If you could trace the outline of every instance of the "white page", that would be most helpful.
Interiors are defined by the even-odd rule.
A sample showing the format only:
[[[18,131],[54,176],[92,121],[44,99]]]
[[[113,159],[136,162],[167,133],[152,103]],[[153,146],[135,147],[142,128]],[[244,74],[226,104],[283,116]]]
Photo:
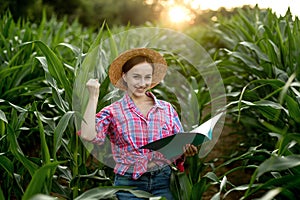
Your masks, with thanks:
[[[219,113],[219,114],[210,119],[199,126],[191,131],[190,132],[196,133],[200,133],[207,136],[211,141],[212,137],[212,133],[213,129],[217,122],[219,120],[223,113]]]

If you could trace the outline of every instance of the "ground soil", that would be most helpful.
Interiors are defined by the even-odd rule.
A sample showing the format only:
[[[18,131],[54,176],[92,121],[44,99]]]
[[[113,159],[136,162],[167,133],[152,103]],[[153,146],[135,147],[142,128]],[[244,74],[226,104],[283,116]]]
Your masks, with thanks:
[[[241,134],[236,133],[236,127],[232,127],[226,124],[231,124],[231,123],[225,123],[225,125],[218,141],[213,149],[205,160],[209,162],[213,161],[214,166],[218,166],[235,154],[245,151],[242,144],[244,143],[245,137]],[[228,181],[236,186],[241,185],[248,183],[251,177],[252,172],[248,171],[240,170],[236,172],[231,173],[226,176]],[[219,192],[220,185],[213,185],[203,194],[202,200],[208,200],[212,198],[212,196]],[[230,170],[242,164],[243,163],[236,162],[221,168],[215,172],[218,177],[224,174]],[[227,196],[223,199],[230,200],[236,200],[243,196],[243,192],[232,192]],[[231,119],[226,119],[227,122]],[[212,171],[209,168],[208,171]]]

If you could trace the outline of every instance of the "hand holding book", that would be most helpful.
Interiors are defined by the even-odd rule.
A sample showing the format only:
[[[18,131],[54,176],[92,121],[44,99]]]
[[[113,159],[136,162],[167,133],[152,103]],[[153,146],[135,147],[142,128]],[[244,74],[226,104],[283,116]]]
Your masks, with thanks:
[[[184,157],[188,157],[193,156],[198,153],[198,148],[195,146],[190,144],[186,144],[183,148],[183,153]]]

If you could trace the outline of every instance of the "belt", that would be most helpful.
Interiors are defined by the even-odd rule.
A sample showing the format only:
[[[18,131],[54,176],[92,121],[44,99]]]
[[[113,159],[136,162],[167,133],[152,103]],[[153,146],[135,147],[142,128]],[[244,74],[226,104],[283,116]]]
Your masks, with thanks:
[[[156,163],[152,161],[150,161],[149,163],[148,161],[147,168],[148,170],[152,170],[153,169],[161,167]]]
[[[160,173],[163,171],[164,171],[165,168],[169,168],[171,167],[167,165],[165,166],[161,166],[157,165],[156,167],[149,169],[147,169],[149,170],[142,175],[142,176],[146,176],[147,177],[159,174]]]

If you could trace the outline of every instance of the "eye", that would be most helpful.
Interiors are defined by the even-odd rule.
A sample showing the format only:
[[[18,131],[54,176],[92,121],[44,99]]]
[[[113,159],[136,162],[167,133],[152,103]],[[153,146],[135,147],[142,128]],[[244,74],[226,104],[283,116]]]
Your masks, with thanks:
[[[134,80],[135,79],[139,79],[141,77],[137,75],[133,75]]]

